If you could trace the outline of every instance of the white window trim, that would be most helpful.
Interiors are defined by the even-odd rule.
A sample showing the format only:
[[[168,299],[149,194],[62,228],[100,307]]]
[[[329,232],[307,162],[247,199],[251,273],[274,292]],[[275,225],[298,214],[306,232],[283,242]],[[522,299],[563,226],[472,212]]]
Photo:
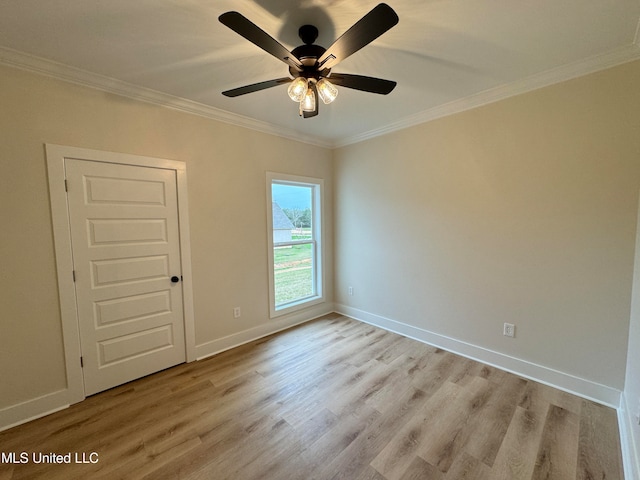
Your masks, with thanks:
[[[270,172],[267,172],[266,177],[268,252],[270,318],[274,318],[307,308],[325,302],[324,287],[325,283],[324,274],[324,257],[323,253],[324,235],[324,183],[323,179]],[[315,252],[316,258],[314,274],[315,278],[316,294],[278,308],[275,307],[275,294],[273,224],[272,213],[272,182],[284,184],[307,186],[313,187],[312,208],[312,218],[315,243]]]

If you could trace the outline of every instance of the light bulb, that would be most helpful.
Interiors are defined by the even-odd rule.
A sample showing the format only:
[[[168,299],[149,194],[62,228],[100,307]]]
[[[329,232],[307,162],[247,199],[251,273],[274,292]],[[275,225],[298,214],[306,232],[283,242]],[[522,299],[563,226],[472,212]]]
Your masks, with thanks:
[[[288,94],[290,98],[294,101],[299,102],[303,100],[306,93],[308,89],[308,83],[306,78],[302,77],[298,77],[292,81],[288,89]]]
[[[334,101],[338,94],[337,88],[327,80],[322,78],[317,82],[316,86],[320,97],[325,104],[328,104]]]
[[[314,92],[312,88],[308,88],[305,95],[303,99],[300,103],[301,111],[314,112],[316,108],[316,97]]]

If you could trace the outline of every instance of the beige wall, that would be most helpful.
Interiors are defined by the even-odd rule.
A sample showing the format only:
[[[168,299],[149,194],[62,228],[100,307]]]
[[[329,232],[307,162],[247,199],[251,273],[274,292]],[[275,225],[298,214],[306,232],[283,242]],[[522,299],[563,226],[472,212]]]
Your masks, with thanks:
[[[4,233],[0,236],[2,311],[0,330],[0,409],[66,387],[44,144],[49,143],[180,160],[187,163],[196,326],[196,343],[200,345],[269,322],[268,293],[265,172],[272,171],[316,177],[325,179],[328,239],[332,238],[332,213],[331,151],[147,104],[8,68],[0,68],[0,159],[3,174],[0,195]],[[332,245],[327,241],[327,280],[328,304],[332,301]],[[233,319],[232,308],[242,306],[242,318]]]
[[[5,225],[0,241],[2,304],[0,331],[0,409],[65,387],[61,331],[44,148],[50,143],[182,160],[188,165],[189,193],[197,344],[201,345],[268,322],[265,170],[325,178],[327,202],[328,264],[328,302],[336,302],[616,388],[623,389],[628,338],[640,168],[640,61],[347,147],[330,151],[7,68],[0,68],[0,161],[3,167],[0,207]],[[501,337],[503,321],[517,324],[516,339]],[[234,321],[231,308],[241,305],[243,316]],[[639,340],[631,338],[633,356]],[[354,286],[354,296],[347,295],[348,286]]]
[[[620,390],[624,386],[640,171],[640,62],[634,62],[337,150],[334,154],[335,222],[335,299],[336,303],[401,322]],[[516,339],[502,336],[503,322],[516,323]],[[354,296],[348,296],[348,285],[354,288]]]

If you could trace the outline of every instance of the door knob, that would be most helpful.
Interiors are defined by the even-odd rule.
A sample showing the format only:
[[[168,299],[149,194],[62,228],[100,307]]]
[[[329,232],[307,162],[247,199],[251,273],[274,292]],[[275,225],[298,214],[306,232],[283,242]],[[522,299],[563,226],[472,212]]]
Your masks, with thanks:
[[[171,278],[171,282],[174,283],[178,283],[180,280],[181,279],[177,276],[172,276]]]

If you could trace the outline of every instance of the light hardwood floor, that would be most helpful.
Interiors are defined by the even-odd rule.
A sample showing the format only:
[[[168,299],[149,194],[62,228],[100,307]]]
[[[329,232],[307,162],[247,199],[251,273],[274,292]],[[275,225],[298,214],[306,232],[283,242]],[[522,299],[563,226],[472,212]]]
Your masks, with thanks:
[[[615,410],[341,316],[331,315],[201,361],[182,365],[90,397],[68,409],[0,433],[0,452],[28,452],[29,464],[0,464],[0,479],[147,479],[282,480],[339,479],[356,480],[567,479],[623,479],[616,412]],[[98,463],[38,464],[32,461],[31,452],[81,455],[88,461],[92,452],[98,453]]]

